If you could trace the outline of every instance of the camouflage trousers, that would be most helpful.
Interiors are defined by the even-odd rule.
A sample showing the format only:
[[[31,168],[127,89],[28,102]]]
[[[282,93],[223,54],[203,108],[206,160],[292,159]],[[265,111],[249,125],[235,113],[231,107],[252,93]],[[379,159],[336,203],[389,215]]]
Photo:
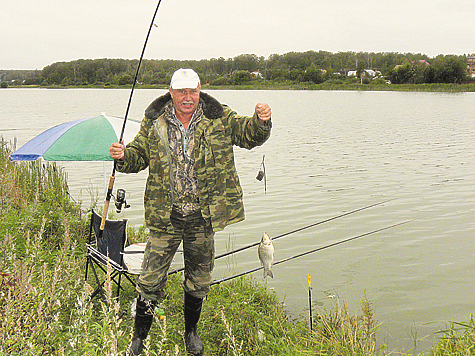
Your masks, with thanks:
[[[206,223],[200,212],[184,216],[172,210],[171,219],[173,234],[160,231],[150,231],[148,240],[145,250],[141,273],[137,282],[137,292],[145,299],[158,301],[164,298],[167,281],[167,274],[174,256],[181,242],[183,242],[184,260],[185,266],[183,288],[186,292],[197,298],[204,298],[209,291],[212,278],[211,273],[214,266],[214,233],[210,224]]]

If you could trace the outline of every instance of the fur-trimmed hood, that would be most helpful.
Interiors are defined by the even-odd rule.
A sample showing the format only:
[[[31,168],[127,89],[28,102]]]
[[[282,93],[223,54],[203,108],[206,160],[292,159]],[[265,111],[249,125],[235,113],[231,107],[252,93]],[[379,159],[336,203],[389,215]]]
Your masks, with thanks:
[[[220,117],[224,114],[224,109],[222,105],[214,98],[208,94],[200,91],[200,102],[202,105],[203,112],[205,117],[209,119],[215,119]],[[149,105],[145,111],[146,118],[153,120],[157,118],[163,113],[166,106],[172,99],[170,93],[166,93],[156,99]]]

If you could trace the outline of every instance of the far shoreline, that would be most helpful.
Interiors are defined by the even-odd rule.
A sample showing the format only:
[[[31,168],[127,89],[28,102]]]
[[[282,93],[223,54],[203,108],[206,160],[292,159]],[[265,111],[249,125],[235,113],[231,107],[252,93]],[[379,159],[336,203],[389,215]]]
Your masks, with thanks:
[[[431,84],[357,84],[353,83],[349,84],[324,83],[316,84],[307,82],[299,83],[290,83],[286,82],[278,83],[273,82],[271,83],[255,83],[236,85],[214,85],[206,84],[202,85],[202,90],[296,90],[317,91],[321,90],[352,91],[393,91],[416,92],[475,92],[475,83],[459,84],[447,84],[443,83]],[[66,85],[68,86],[56,85],[43,86],[39,85],[29,85],[11,86],[1,89],[19,89],[28,88],[53,89],[131,89],[131,85],[110,85],[99,83],[88,85]],[[138,84],[134,89],[168,89],[167,85],[146,85]]]

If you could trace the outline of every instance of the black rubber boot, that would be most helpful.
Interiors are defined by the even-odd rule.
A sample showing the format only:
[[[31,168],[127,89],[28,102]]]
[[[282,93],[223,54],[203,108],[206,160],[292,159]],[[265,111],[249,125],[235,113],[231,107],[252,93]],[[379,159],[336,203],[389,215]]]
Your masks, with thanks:
[[[150,330],[153,320],[153,315],[157,302],[143,299],[138,295],[136,305],[136,312],[134,324],[134,332],[131,344],[130,344],[126,354],[128,356],[136,356],[140,355],[143,350],[144,346],[143,342],[146,338]]]
[[[203,355],[204,348],[202,343],[198,335],[197,330],[197,324],[199,320],[201,312],[203,299],[194,297],[191,295],[185,292],[184,301],[184,308],[185,330],[185,340],[187,355],[198,356]]]

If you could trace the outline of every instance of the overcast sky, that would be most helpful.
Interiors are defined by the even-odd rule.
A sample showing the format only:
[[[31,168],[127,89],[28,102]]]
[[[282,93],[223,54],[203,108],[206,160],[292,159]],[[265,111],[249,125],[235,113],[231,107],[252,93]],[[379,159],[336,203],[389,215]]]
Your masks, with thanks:
[[[346,51],[420,53],[433,57],[439,54],[469,54],[475,52],[475,0],[206,0],[162,0],[146,50],[144,59],[190,59],[231,58],[241,54],[253,54],[266,57],[274,53],[299,52],[310,50],[336,52]],[[55,62],[87,58],[139,58],[152,17],[158,0],[0,0],[0,69],[38,69]]]

